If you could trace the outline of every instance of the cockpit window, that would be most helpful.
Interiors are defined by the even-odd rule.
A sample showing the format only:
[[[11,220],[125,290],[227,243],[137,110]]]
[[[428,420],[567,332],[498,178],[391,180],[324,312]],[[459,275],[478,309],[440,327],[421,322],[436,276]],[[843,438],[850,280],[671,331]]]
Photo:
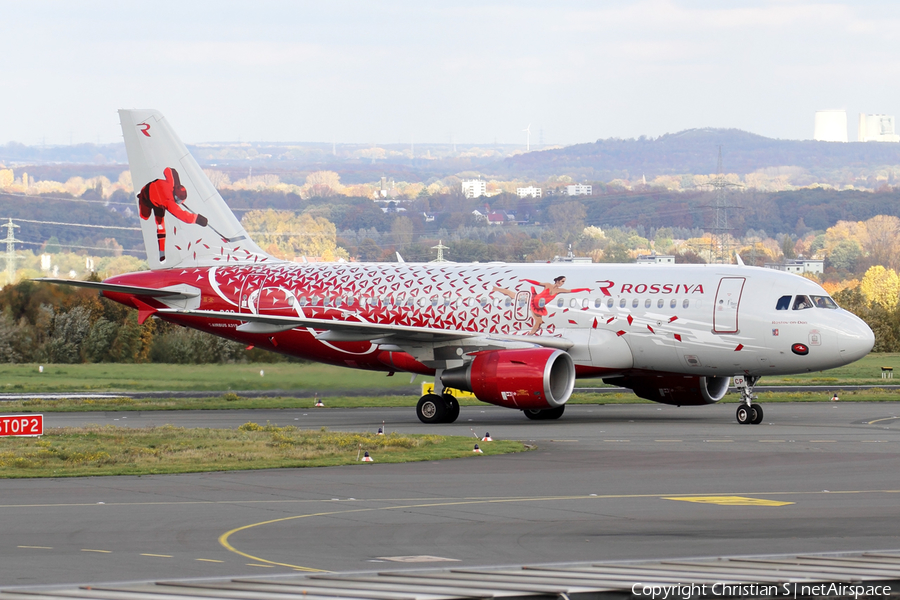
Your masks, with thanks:
[[[793,305],[793,310],[802,310],[806,309],[813,308],[813,304],[807,296],[803,295],[798,295],[795,299]]]
[[[810,296],[811,299],[816,308],[834,309],[838,309],[838,307],[834,300],[828,296]]]
[[[789,310],[792,296],[787,295],[779,298],[776,305],[776,310]]]

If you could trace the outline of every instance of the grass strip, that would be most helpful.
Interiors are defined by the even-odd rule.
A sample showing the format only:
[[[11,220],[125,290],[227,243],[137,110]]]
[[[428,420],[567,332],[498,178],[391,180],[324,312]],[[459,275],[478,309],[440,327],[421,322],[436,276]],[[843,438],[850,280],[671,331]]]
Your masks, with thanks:
[[[277,397],[273,398],[245,398],[231,392],[224,395],[205,398],[162,398],[142,399],[120,398],[98,399],[34,399],[3,402],[0,406],[0,411],[11,414],[19,413],[84,412],[118,411],[207,410],[264,409],[296,409],[325,410],[333,408],[415,407],[418,396],[332,397],[321,398],[326,408],[314,407],[315,400],[310,398]],[[581,404],[601,405],[612,404],[656,404],[651,401],[642,399],[629,392],[600,394],[592,393],[574,393],[568,403],[576,405]],[[831,400],[832,392],[766,392],[757,387],[758,402],[826,402]],[[839,393],[840,401],[873,402],[900,402],[900,390],[869,389]],[[460,406],[486,406],[482,402],[469,398],[460,398]],[[735,403],[739,401],[738,393],[730,393],[723,399],[723,403]]]
[[[314,363],[267,363],[190,365],[172,364],[128,364],[100,363],[96,364],[45,364],[42,371],[38,364],[0,364],[0,392],[16,393],[164,391],[168,390],[209,392],[213,396],[232,390],[308,390],[321,396],[338,395],[340,390],[362,389],[392,392],[398,395],[414,394],[424,380],[432,382],[432,378],[420,377],[412,385],[408,374],[399,373],[389,378],[385,372],[372,372]],[[890,383],[894,380],[881,379],[881,367],[893,367],[897,372],[900,385],[900,353],[869,354],[853,364],[827,371],[785,376],[767,376],[761,381],[765,385],[867,385]],[[600,379],[579,379],[577,387],[605,387]]]
[[[118,475],[141,475],[279,468],[315,467],[356,464],[362,467],[372,464],[357,461],[367,450],[376,463],[395,463],[481,456],[472,451],[477,440],[470,437],[455,436],[352,433],[330,431],[324,428],[317,431],[248,422],[236,429],[185,428],[170,425],[146,428],[128,428],[97,425],[52,429],[41,438],[0,438],[0,478],[25,478]],[[523,451],[527,449],[521,442],[511,441],[478,442],[485,456]]]

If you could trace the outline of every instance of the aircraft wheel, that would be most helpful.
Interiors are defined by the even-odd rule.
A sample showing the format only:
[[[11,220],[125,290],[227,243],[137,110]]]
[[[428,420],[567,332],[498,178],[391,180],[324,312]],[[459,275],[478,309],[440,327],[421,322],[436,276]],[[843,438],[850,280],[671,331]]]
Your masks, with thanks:
[[[760,424],[763,420],[763,416],[764,414],[761,405],[755,403],[751,405],[751,411],[753,414],[751,421],[750,420],[751,424]]]
[[[565,409],[565,405],[552,409],[529,409],[523,410],[526,417],[532,420],[552,420],[559,419],[563,414]]]
[[[460,407],[458,400],[450,394],[443,394],[443,400],[445,401],[447,408],[443,423],[452,423],[456,421],[459,415]]]
[[[447,404],[442,397],[435,394],[426,394],[420,398],[417,404],[416,411],[419,420],[424,423],[431,424],[444,422],[448,411]]]
[[[747,424],[751,423],[754,413],[751,408],[743,404],[742,404],[737,408],[736,415],[736,419],[739,424]]]

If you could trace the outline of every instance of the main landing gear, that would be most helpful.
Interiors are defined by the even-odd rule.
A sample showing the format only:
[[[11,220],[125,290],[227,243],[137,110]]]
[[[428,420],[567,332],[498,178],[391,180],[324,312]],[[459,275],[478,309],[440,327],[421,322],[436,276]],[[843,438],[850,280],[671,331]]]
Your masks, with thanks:
[[[743,379],[743,385],[738,381],[739,377],[735,377],[735,383],[740,391],[741,395],[741,403],[738,407],[736,413],[736,418],[739,424],[758,424],[762,422],[764,413],[762,408],[758,403],[751,402],[758,397],[753,394],[753,388],[760,378],[757,376],[753,377],[749,376]]]
[[[457,399],[450,394],[445,393],[441,395],[433,394],[427,394],[421,397],[417,404],[416,411],[419,420],[426,424],[445,423],[451,423],[455,422],[459,415],[460,407]]]

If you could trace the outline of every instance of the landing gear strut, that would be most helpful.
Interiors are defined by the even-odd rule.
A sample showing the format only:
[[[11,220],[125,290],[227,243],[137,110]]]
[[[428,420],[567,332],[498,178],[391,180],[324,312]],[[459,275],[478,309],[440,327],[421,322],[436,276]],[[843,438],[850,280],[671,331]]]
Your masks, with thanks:
[[[441,395],[433,394],[427,394],[421,397],[417,404],[416,411],[419,420],[426,424],[445,423],[452,423],[458,418],[460,409],[457,399],[449,394],[445,393]]]
[[[738,383],[738,377],[735,377],[735,382],[739,389],[741,394],[741,403],[737,409],[736,414],[736,418],[739,424],[758,424],[762,422],[764,413],[762,407],[758,404],[752,401],[758,398],[753,393],[753,388],[760,378],[757,376],[748,376],[743,379],[743,386]]]

